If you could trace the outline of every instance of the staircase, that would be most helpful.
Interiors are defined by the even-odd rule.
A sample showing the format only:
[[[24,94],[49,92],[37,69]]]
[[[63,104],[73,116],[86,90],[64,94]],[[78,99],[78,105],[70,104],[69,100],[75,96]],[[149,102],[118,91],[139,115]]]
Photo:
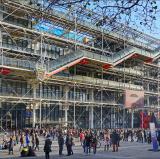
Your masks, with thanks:
[[[114,66],[133,56],[134,55],[142,56],[142,57],[147,59],[148,58],[153,59],[158,56],[160,55],[159,50],[156,50],[153,52],[146,51],[138,48],[132,47],[128,47],[123,50],[116,53],[112,57],[106,57],[108,56],[101,55],[94,53],[82,50],[78,50],[76,51],[61,57],[52,62],[49,63],[49,69],[47,74],[46,75],[47,78],[64,70],[80,62],[84,59],[88,59],[89,60],[98,62],[104,65],[107,64]]]
[[[129,47],[121,51],[118,51],[120,52],[114,54],[113,57],[114,64],[113,62],[113,64],[114,66],[127,59],[136,54],[146,57],[152,58],[154,57],[153,53],[137,48],[133,47]]]
[[[56,60],[52,62],[50,62],[49,66],[49,70],[48,72],[50,73],[47,73],[47,77],[49,77],[60,72],[61,71],[62,71],[78,63],[82,60],[84,59],[88,59],[94,61],[98,61],[98,62],[106,64],[107,63],[111,63],[111,58],[106,56],[97,54],[90,52],[82,50],[77,50],[79,51],[73,52],[71,53],[61,57]]]

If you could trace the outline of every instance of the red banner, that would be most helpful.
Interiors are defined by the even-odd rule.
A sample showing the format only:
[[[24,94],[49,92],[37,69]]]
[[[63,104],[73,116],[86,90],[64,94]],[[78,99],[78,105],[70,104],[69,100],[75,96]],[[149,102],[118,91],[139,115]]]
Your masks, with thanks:
[[[145,129],[149,128],[149,124],[151,120],[151,116],[146,113],[142,112],[140,112],[140,128],[144,128]]]

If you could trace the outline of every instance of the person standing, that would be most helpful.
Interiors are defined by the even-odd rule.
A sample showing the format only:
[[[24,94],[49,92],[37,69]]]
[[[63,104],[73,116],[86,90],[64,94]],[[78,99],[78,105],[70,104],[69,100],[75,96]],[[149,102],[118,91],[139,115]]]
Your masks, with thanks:
[[[72,148],[73,140],[73,139],[70,133],[68,132],[66,137],[66,141],[67,153],[68,153],[67,156],[71,156],[69,155],[73,154]]]
[[[134,142],[133,135],[134,137],[134,133],[132,129],[130,132],[131,138],[131,142]]]
[[[59,152],[60,157],[62,155],[64,154],[62,154],[64,143],[64,139],[62,133],[63,132],[60,132],[58,138]]]
[[[14,143],[12,137],[10,137],[9,144],[9,156],[12,151],[12,155],[13,155],[13,151]]]
[[[105,152],[107,147],[107,151],[109,151],[110,139],[110,135],[109,131],[106,131],[104,134],[104,150]]]
[[[111,136],[113,148],[113,152],[116,152],[114,151],[118,152],[118,145],[119,137],[117,132],[115,131],[117,130],[114,130]]]
[[[50,135],[47,135],[47,139],[45,141],[44,150],[45,154],[45,158],[48,159],[50,158],[49,153],[51,152],[51,148],[52,142],[50,139]]]
[[[19,142],[18,133],[16,133],[16,144],[20,143]]]
[[[36,134],[32,133],[32,149],[36,148],[35,147],[35,135]]]
[[[83,130],[80,134],[80,140],[82,146],[84,142],[84,138],[85,136]]]
[[[30,141],[29,135],[30,134],[26,133],[26,146],[29,147]]]
[[[91,146],[90,148],[91,145],[91,142],[92,138],[90,133],[87,131],[86,130],[85,141],[85,150],[86,154],[90,153]]]

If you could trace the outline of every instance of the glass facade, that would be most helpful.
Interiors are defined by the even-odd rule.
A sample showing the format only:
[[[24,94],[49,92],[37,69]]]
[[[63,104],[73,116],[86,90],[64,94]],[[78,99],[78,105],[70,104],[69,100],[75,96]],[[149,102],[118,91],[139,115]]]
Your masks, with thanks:
[[[0,113],[1,115],[0,117],[1,121],[0,119],[3,128],[7,130],[7,129],[11,129],[22,128],[27,127],[28,124],[26,118],[27,120],[26,111],[26,105],[23,103],[14,103],[5,102],[1,103]]]
[[[22,96],[29,97],[33,97],[33,91],[30,83],[29,85],[27,82],[17,81],[12,79],[12,80],[1,79],[0,84],[0,94],[3,95],[22,97]]]

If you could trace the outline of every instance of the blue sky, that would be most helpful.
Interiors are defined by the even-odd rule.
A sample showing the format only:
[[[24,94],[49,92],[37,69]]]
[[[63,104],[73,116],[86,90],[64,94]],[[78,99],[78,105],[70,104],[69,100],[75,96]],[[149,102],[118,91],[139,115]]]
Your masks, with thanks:
[[[154,22],[151,29],[146,27],[142,25],[140,25],[140,19],[138,18],[142,17],[143,17],[143,16],[140,10],[137,11],[137,13],[133,13],[132,16],[132,21],[129,25],[133,28],[148,34],[153,36],[159,39],[160,39],[160,15],[159,17],[160,9],[160,0],[157,0],[157,7],[158,5],[157,14],[155,15],[157,19],[158,20],[154,21]],[[107,3],[110,2],[112,3],[114,0],[113,1],[109,0],[101,0],[102,5],[104,2],[105,6],[107,1]],[[124,21],[125,23],[125,15],[124,18],[121,19],[122,24]],[[92,6],[94,6],[92,3],[89,7],[91,9],[93,8],[91,7],[95,8]],[[45,3],[46,5],[48,4],[46,3]]]
[[[152,25],[151,29],[147,27],[143,26],[145,25],[140,25],[141,20],[142,22],[142,17],[144,20],[145,15],[146,14],[142,13],[142,7],[138,7],[138,10],[136,12],[132,12],[132,17],[131,15],[132,22],[130,22],[129,26],[140,31],[148,34],[160,39],[160,0],[150,0],[150,2],[152,2],[156,1],[157,9],[157,13],[155,15],[156,19],[152,24]],[[99,4],[102,6],[105,5],[112,5],[114,6],[116,2],[114,1],[116,0],[101,0]],[[145,7],[146,3],[145,4],[146,0],[143,0],[142,2],[141,0],[139,4],[144,5]],[[125,19],[126,17],[124,13],[124,17],[119,21],[123,23],[125,22]],[[111,8],[111,10],[110,9],[108,13],[107,11],[107,15],[110,15],[110,12],[112,12],[113,9],[114,11],[114,8]],[[150,10],[151,5],[148,6],[150,7],[147,7],[148,10]],[[135,6],[134,10],[136,8]],[[149,16],[149,11],[148,14]]]

